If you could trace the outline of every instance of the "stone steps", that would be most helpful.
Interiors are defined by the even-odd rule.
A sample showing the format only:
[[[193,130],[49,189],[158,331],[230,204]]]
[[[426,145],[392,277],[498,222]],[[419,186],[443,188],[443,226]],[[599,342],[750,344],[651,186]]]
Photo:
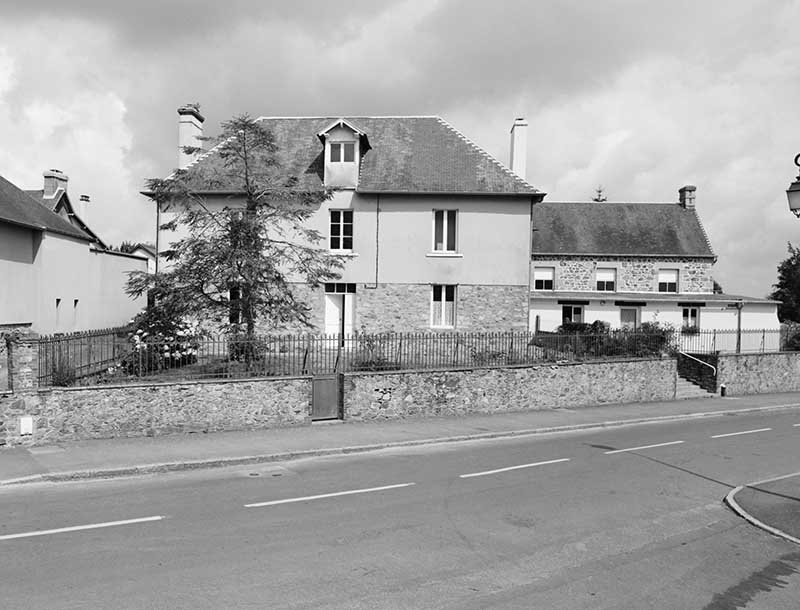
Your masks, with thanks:
[[[715,394],[707,391],[693,382],[679,376],[677,379],[676,394],[676,399],[679,400],[693,398],[710,398],[715,396]]]

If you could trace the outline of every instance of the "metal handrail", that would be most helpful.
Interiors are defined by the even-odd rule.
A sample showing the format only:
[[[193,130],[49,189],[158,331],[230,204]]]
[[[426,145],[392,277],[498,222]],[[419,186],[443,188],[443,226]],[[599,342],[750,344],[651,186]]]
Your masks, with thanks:
[[[678,352],[678,353],[691,359],[702,364],[711,368],[713,372],[714,376],[716,376],[717,372],[717,368],[712,365],[691,355],[681,351]]]

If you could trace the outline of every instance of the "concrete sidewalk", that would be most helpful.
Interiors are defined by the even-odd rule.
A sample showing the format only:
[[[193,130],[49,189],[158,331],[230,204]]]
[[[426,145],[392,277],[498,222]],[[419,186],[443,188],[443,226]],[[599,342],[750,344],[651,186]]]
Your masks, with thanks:
[[[391,447],[421,445],[475,439],[529,435],[549,432],[617,426],[638,423],[710,416],[717,414],[800,407],[800,392],[728,398],[707,398],[655,403],[647,403],[456,417],[449,417],[363,423],[337,422],[321,422],[304,427],[204,434],[180,434],[151,438],[128,438],[74,442],[31,448],[0,449],[0,486],[28,482],[99,478],[281,461],[301,457],[363,452]]]

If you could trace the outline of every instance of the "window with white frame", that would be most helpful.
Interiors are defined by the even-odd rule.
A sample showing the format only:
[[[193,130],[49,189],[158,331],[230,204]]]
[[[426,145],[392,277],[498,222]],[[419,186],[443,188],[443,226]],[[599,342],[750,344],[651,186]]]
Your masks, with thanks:
[[[457,210],[434,210],[434,231],[433,248],[434,252],[457,252],[456,230],[457,226]]]
[[[432,305],[431,326],[436,327],[451,328],[455,327],[456,315],[456,285],[432,285]]]
[[[355,162],[355,142],[332,142],[330,145],[330,162],[335,163],[351,163]]]
[[[351,251],[353,248],[353,210],[330,210],[330,231],[329,246],[331,250],[338,250]]]
[[[678,291],[678,275],[679,273],[677,269],[662,269],[658,271],[658,292],[672,292],[674,293]]]
[[[554,281],[555,267],[534,267],[534,290],[554,290]]]
[[[596,287],[597,291],[615,291],[616,281],[616,268],[597,268],[596,273]]]
[[[683,327],[686,329],[695,329],[699,328],[699,307],[682,307],[682,313]]]
[[[562,305],[562,323],[583,323],[583,307],[576,305]]]

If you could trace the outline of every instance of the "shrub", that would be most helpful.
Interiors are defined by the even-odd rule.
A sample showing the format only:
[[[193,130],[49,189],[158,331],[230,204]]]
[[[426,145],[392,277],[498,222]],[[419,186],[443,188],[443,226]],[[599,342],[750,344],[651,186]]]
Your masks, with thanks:
[[[60,361],[54,364],[51,373],[51,382],[53,386],[62,387],[72,386],[75,382],[76,378],[76,372],[74,368],[70,366],[67,362]]]

